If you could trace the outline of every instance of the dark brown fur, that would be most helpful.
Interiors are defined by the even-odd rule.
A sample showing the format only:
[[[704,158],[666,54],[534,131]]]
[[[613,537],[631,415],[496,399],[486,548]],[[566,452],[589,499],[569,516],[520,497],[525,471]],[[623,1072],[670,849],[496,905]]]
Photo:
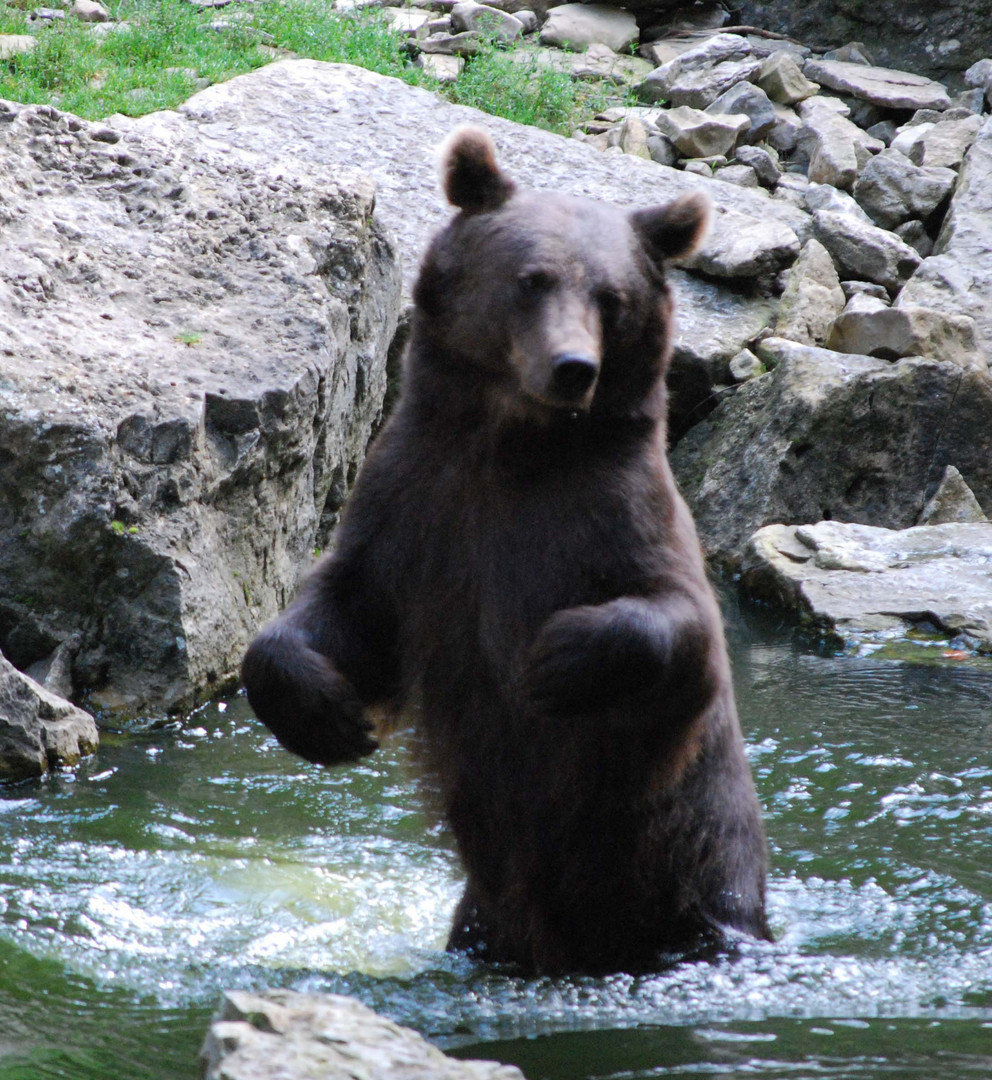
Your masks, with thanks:
[[[665,452],[665,386],[672,316],[663,263],[690,250],[705,224],[706,208],[696,196],[635,214],[560,195],[518,189],[498,168],[487,136],[456,134],[444,158],[445,190],[463,211],[433,240],[421,272],[400,403],[372,449],[339,529],[335,553],[320,563],[293,604],[255,640],[244,663],[251,705],[286,746],[312,761],[329,764],[353,759],[376,748],[367,710],[374,705],[400,706],[417,694],[428,756],[468,877],[450,945],[543,973],[651,970],[671,956],[721,942],[727,929],[768,937],[764,911],[765,846],[758,806],[738,727],[721,621],[690,517],[671,476]]]

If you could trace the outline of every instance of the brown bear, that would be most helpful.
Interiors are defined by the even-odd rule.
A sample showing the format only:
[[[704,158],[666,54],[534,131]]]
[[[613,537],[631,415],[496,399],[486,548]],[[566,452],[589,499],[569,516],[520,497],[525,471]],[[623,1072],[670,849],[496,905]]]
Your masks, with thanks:
[[[519,188],[498,166],[489,136],[469,127],[451,137],[442,161],[446,195],[460,211],[430,244],[420,273],[399,403],[371,450],[339,527],[334,553],[318,564],[293,604],[257,636],[242,668],[250,703],[284,746],[311,761],[332,765],[375,750],[371,710],[420,703],[413,712],[468,879],[448,945],[534,973],[642,972],[722,943],[736,932],[768,938],[764,908],[765,846],[760,813],[739,729],[720,615],[688,510],[676,489],[666,457],[666,373],[673,320],[664,264],[691,251],[705,228],[709,208],[703,196],[683,195],[667,206],[630,212],[565,195]]]

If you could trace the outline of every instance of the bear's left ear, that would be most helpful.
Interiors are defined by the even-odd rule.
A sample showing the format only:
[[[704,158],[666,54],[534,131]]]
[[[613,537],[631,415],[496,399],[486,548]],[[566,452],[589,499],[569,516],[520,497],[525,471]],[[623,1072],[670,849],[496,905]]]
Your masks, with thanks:
[[[441,148],[440,167],[443,188],[448,201],[468,214],[478,213],[498,209],[514,192],[515,184],[497,165],[494,145],[488,133],[477,127],[466,126],[454,129]]]
[[[696,250],[704,238],[709,226],[711,206],[709,198],[701,193],[686,193],[664,206],[635,211],[630,216],[632,225],[652,260],[656,262],[685,258]]]

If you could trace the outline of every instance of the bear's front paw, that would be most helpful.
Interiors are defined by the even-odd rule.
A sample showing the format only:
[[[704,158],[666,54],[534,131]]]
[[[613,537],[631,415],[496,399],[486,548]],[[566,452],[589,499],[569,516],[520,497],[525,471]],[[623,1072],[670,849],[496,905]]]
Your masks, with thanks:
[[[670,670],[671,640],[667,619],[644,602],[619,600],[602,606],[573,608],[556,613],[543,626],[534,643],[525,680],[528,703],[545,715],[557,716],[586,714],[629,703],[633,699],[643,701],[661,693]]]
[[[363,703],[350,683],[327,658],[288,635],[281,634],[276,632],[262,632],[250,648],[244,662],[242,672],[251,707],[285,748],[314,763],[332,765],[356,760],[378,749],[373,727],[366,716]]]

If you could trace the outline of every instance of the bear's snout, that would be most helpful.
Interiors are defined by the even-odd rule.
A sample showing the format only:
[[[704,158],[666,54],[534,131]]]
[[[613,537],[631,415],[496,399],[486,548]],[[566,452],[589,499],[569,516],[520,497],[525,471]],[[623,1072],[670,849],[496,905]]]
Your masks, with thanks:
[[[585,403],[596,381],[599,371],[599,363],[595,358],[577,353],[562,353],[552,358],[550,395],[563,403],[579,405]]]

